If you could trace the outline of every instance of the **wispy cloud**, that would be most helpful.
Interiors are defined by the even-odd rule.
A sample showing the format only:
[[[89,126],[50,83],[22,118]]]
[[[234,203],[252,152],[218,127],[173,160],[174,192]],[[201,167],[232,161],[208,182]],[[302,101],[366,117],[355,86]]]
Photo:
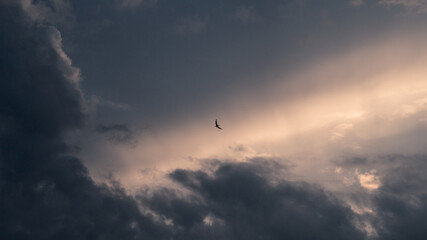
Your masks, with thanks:
[[[91,109],[91,110],[95,110],[97,106],[101,106],[106,107],[117,110],[128,111],[126,110],[131,110],[132,108],[129,104],[125,103],[116,102],[108,100],[106,100],[99,96],[94,95],[93,94],[89,100],[89,102]]]
[[[358,7],[364,4],[366,0],[351,0],[349,4],[354,7]]]
[[[119,7],[124,8],[129,8],[131,9],[139,7],[145,5],[151,6],[156,4],[157,2],[157,0],[120,0],[120,2]]]
[[[390,6],[401,6],[406,8],[407,9],[417,13],[427,13],[427,0],[380,0],[379,3],[383,5]]]
[[[174,29],[176,33],[183,35],[190,34],[198,34],[202,32],[206,27],[206,22],[197,17],[193,17],[195,18],[192,18],[180,21],[175,27]]]
[[[76,20],[74,15],[72,12],[72,6],[68,0],[53,0],[41,1],[23,0],[19,0],[14,3],[20,3],[23,9],[26,13],[33,21],[42,22],[48,23],[57,26],[61,26],[70,27],[74,25]]]
[[[132,142],[134,135],[133,131],[132,131],[128,125],[124,124],[98,124],[95,129],[96,132],[107,136],[109,140],[120,143],[132,143]]]
[[[244,23],[247,23],[256,22],[260,20],[260,17],[255,14],[253,7],[241,6],[235,10],[234,17],[238,20]]]

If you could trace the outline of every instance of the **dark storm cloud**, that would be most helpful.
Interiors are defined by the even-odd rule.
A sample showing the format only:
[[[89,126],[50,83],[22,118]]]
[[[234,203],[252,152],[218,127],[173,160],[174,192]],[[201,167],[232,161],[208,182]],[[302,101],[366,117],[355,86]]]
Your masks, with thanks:
[[[397,155],[388,157],[388,163],[394,166],[385,173],[378,193],[374,198],[374,202],[378,212],[377,227],[379,231],[380,239],[385,239],[389,240],[394,239],[425,239],[427,235],[427,230],[425,227],[425,219],[427,219],[427,191],[425,186],[427,185],[427,156],[423,155],[417,156],[407,156]]]
[[[22,8],[19,1],[0,1],[0,81],[0,229],[0,239],[132,239],[136,237],[156,239],[161,239],[163,234],[168,233],[149,219],[139,214],[136,203],[118,187],[111,188],[95,185],[81,161],[69,155],[67,146],[62,140],[62,135],[65,131],[80,128],[85,122],[84,106],[81,92],[78,86],[78,69],[72,67],[70,61],[62,51],[60,35],[56,29],[33,19]]]
[[[165,218],[173,220],[180,231],[178,239],[315,239],[363,239],[363,235],[351,223],[352,212],[348,208],[344,207],[334,198],[320,189],[305,183],[284,181],[274,184],[268,181],[265,173],[273,171],[261,164],[255,162],[251,163],[221,163],[217,169],[212,174],[202,171],[177,170],[170,174],[170,178],[192,192],[189,197],[178,197],[175,191],[165,190],[155,193],[152,198],[141,197],[142,201],[158,213],[162,214]]]
[[[96,132],[107,135],[110,140],[117,142],[127,142],[131,141],[133,137],[133,133],[131,129],[125,124],[98,124],[96,128],[95,129]]]

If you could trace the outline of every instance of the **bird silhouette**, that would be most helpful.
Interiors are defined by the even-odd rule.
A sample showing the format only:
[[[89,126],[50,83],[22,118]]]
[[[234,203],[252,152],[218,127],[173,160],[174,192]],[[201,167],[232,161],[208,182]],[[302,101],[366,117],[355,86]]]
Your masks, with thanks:
[[[215,127],[221,130],[223,129],[218,125],[217,118],[215,121]]]

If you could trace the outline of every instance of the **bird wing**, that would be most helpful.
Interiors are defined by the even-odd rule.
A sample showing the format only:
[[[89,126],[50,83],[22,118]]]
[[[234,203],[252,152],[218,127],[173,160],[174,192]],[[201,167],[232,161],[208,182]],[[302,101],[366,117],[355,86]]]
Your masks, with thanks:
[[[218,125],[217,120],[216,118],[215,123],[215,127],[222,130],[223,129],[219,126],[221,125]]]

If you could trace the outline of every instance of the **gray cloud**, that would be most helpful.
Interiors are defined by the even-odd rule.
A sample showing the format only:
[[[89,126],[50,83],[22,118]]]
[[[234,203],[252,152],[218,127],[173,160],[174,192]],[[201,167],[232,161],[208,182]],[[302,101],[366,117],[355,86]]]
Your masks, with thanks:
[[[12,3],[12,5],[19,3],[22,7],[24,12],[34,21],[46,23],[50,24],[54,24],[55,26],[68,27],[74,26],[76,24],[76,20],[74,15],[72,12],[72,6],[68,0],[42,0],[38,1],[26,0],[20,0],[16,1],[5,1],[6,5]]]
[[[351,167],[356,167],[366,165],[368,161],[366,158],[360,157],[352,157],[350,158],[344,159],[337,161],[336,160],[336,164],[340,166]]]
[[[62,50],[60,45],[61,41],[59,33],[55,28],[40,24],[35,24],[17,1],[15,5],[3,0],[0,9],[0,35],[2,40],[0,50],[0,213],[0,239],[136,239],[134,237],[160,239],[167,231],[162,230],[160,225],[155,225],[149,218],[139,214],[137,204],[118,187],[97,186],[88,175],[87,171],[79,159],[71,156],[69,148],[62,139],[62,135],[67,131],[81,128],[85,121],[85,108],[76,73],[76,69]]]
[[[374,201],[378,215],[377,224],[376,228],[379,230],[379,239],[424,239],[427,234],[424,221],[427,217],[427,192],[425,187],[427,183],[427,178],[426,174],[427,168],[427,157],[423,155],[415,156],[394,155],[387,158],[389,164],[393,166],[385,172],[382,181],[382,185],[375,196]]]
[[[90,79],[84,83],[87,94],[95,94],[109,100],[128,103],[137,110],[134,116],[147,119],[157,126],[163,124],[169,125],[172,118],[174,122],[214,105],[219,106],[248,90],[266,86],[276,81],[279,74],[286,72],[292,72],[322,51],[329,53],[339,48],[347,48],[349,42],[355,41],[353,35],[361,36],[365,33],[353,22],[359,12],[348,6],[348,1],[328,1],[326,5],[315,1],[244,1],[238,0],[222,1],[158,1],[155,8],[147,8],[137,14],[118,14],[102,4],[72,2],[82,27],[90,21],[107,19],[111,21],[108,30],[88,40],[87,34],[80,31],[75,33],[72,40],[80,46],[73,53],[73,60],[82,67],[85,78]],[[331,20],[341,19],[332,27],[322,23],[326,15],[325,8]],[[370,15],[365,18],[371,24],[363,24],[373,29],[384,28],[372,25],[388,21],[375,22]],[[112,122],[118,121],[131,122],[127,119],[108,119]],[[256,24],[241,24],[242,20],[251,22],[255,20]],[[119,115],[123,118],[129,117],[129,113]],[[307,40],[301,41],[302,35]]]
[[[136,8],[141,6],[142,5],[155,5],[157,2],[157,0],[118,0],[120,1],[119,6],[122,8]]]
[[[365,0],[351,0],[350,3],[350,5],[354,7],[358,7],[364,4],[365,2]]]
[[[270,168],[273,165],[265,165],[260,162],[253,162],[249,163],[221,163],[212,174],[202,171],[177,170],[170,174],[171,179],[191,191],[192,195],[185,197],[176,197],[180,195],[175,191],[165,189],[154,194],[151,198],[141,197],[142,202],[167,219],[171,219],[180,231],[177,239],[320,239],[363,239],[363,234],[356,229],[351,222],[352,212],[329,194],[318,188],[307,183],[282,181],[274,184],[268,181],[268,174],[275,170]]]
[[[110,140],[117,142],[129,142],[132,140],[133,136],[133,131],[125,124],[98,124],[95,129],[96,132],[107,135]]]
[[[427,1],[425,0],[380,0],[379,3],[383,5],[390,6],[400,6],[404,7],[409,10],[419,13],[427,13]]]
[[[234,14],[234,17],[239,20],[245,23],[249,23],[256,22],[260,20],[259,18],[254,12],[253,8],[244,6],[241,6],[237,8]]]
[[[197,17],[194,18],[186,19],[179,22],[175,27],[175,31],[179,34],[197,34],[201,32],[205,29],[206,25],[206,22],[202,20]]]

